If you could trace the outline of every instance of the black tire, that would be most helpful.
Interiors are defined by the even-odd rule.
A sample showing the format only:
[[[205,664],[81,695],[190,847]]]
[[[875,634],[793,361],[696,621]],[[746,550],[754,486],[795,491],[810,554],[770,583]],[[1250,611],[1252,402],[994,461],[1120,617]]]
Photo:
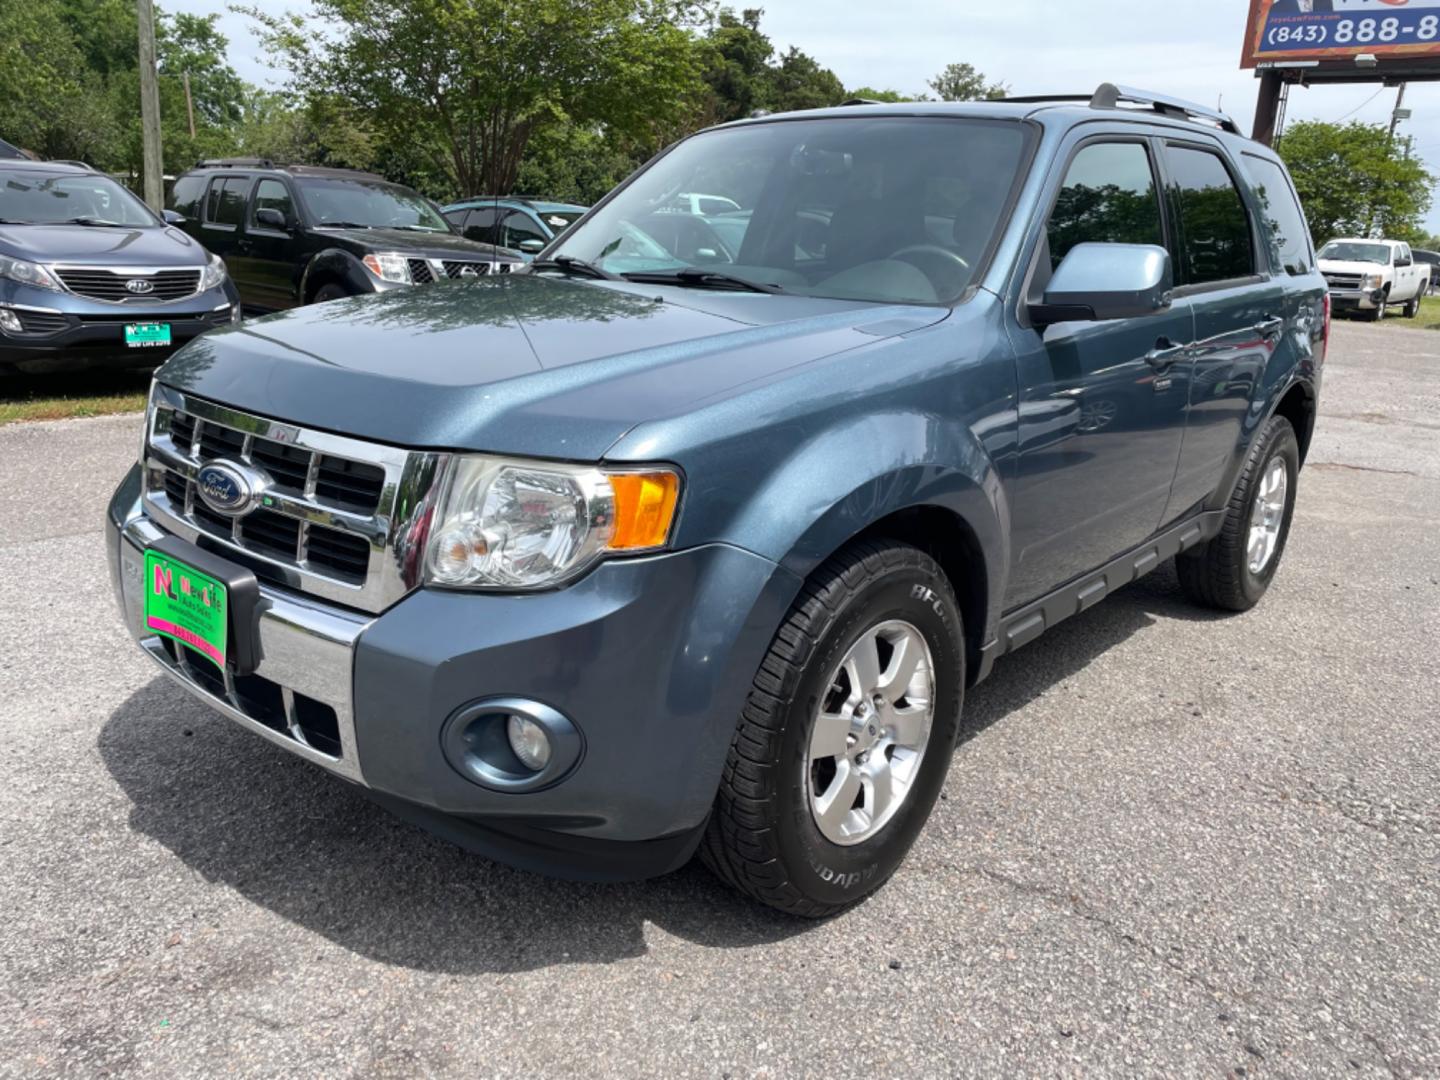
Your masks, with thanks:
[[[1183,590],[1192,601],[1211,608],[1238,612],[1251,609],[1265,594],[1281,562],[1293,517],[1299,469],[1299,448],[1292,426],[1284,417],[1272,417],[1259,434],[1232,493],[1221,530],[1211,541],[1176,558],[1177,573]],[[1275,549],[1258,574],[1251,571],[1247,547],[1257,487],[1270,464],[1278,455],[1285,463],[1287,483],[1284,509]]]
[[[733,739],[716,802],[701,849],[702,859],[722,880],[763,903],[790,914],[819,919],[836,913],[876,891],[897,869],[929,815],[943,785],[958,733],[965,673],[963,626],[952,588],[937,563],[925,553],[901,542],[859,541],[826,561],[812,576],[789,611],[755,677]],[[852,845],[833,844],[819,830],[809,808],[809,740],[822,695],[831,690],[827,680],[861,634],[892,618],[910,623],[926,641],[933,661],[935,710],[929,737],[909,792],[892,817],[873,837]]]
[[[1380,322],[1385,316],[1388,304],[1388,296],[1383,296],[1376,307],[1367,311],[1365,316],[1367,321],[1376,322]]]
[[[318,288],[312,298],[312,303],[322,303],[346,297],[352,295],[343,286],[335,282],[327,282]]]
[[[1408,319],[1412,319],[1418,316],[1420,305],[1420,294],[1418,294],[1406,302],[1402,310],[1403,316]]]

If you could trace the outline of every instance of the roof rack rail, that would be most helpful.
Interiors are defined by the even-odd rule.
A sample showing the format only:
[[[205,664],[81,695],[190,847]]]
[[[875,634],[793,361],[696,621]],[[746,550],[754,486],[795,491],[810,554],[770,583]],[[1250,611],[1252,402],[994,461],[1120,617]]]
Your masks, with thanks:
[[[861,97],[853,97],[842,102],[841,106],[877,105],[885,103],[877,99]]]
[[[97,171],[92,165],[84,161],[69,159],[50,159],[49,163],[65,165],[76,167],[91,172]]]
[[[274,164],[270,159],[256,157],[252,158],[230,158],[204,159],[197,162],[195,168],[232,167],[265,168],[275,168]]]
[[[1239,128],[1229,115],[1208,107],[1166,95],[1110,83],[1102,83],[1092,95],[1058,94],[1009,97],[1003,100],[1016,103],[1086,102],[1094,109],[1117,109],[1124,105],[1136,105],[1149,108],[1162,115],[1183,119],[1209,121],[1228,133],[1240,134]]]

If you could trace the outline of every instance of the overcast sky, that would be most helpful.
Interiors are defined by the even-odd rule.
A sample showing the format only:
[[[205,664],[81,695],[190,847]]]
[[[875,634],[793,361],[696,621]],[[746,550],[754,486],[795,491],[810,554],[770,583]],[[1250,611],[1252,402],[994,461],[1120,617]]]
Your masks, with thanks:
[[[1248,134],[1254,110],[1257,80],[1238,66],[1249,0],[941,0],[769,0],[761,25],[781,50],[793,44],[835,71],[847,87],[868,86],[919,93],[928,77],[952,62],[966,61],[1010,85],[1014,93],[1089,92],[1101,82],[1112,81],[1164,92],[1211,105],[1220,102]],[[1293,90],[1288,118],[1388,122],[1396,91],[1369,84]],[[273,84],[279,77],[265,65],[246,18],[227,12],[225,0],[167,0],[164,8],[205,14],[220,12],[222,29],[231,41],[231,63],[247,81]],[[1415,137],[1418,151],[1440,172],[1440,83],[1411,85],[1405,102],[1415,116],[1401,128]],[[286,0],[249,0],[265,11],[305,10],[305,3]],[[1440,208],[1431,210],[1428,228],[1440,232]]]

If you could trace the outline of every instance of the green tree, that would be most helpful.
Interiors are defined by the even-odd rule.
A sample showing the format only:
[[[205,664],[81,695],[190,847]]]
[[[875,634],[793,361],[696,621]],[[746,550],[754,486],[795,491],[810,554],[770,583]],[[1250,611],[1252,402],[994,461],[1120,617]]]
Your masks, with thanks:
[[[1390,140],[1385,126],[1353,122],[1344,125],[1312,121],[1298,121],[1288,125],[1278,150],[1289,168],[1317,243],[1337,236],[1378,234],[1398,238],[1418,235],[1431,202],[1431,191],[1436,179],[1413,154],[1409,138]]]
[[[968,63],[952,63],[926,84],[941,100],[950,102],[992,100],[1003,98],[1009,93],[1009,87],[1002,82],[989,82],[984,74]]]
[[[104,79],[90,68],[85,52],[79,47],[61,9],[55,4],[0,3],[0,129],[9,141],[47,157],[91,160],[104,157],[114,142],[114,116],[106,107]]]
[[[732,9],[721,9],[701,44],[704,57],[703,79],[709,91],[703,121],[710,124],[744,118],[760,111],[793,111],[837,105],[847,97],[844,87],[835,73],[793,45],[777,62],[772,41],[760,30],[761,9],[745,9],[737,16]]]
[[[878,90],[870,87],[862,87],[847,92],[847,98],[861,98],[873,101],[889,103],[900,103],[921,100],[925,100],[925,96],[916,97],[891,89]]]
[[[270,16],[253,8],[241,9],[254,18],[274,61],[291,75],[289,90],[303,100],[319,96],[350,101],[358,119],[386,145],[415,155],[455,193],[511,191],[530,138],[554,126],[606,124],[608,129],[640,139],[698,107],[699,60],[689,26],[702,10],[689,0],[314,0],[312,18]]]

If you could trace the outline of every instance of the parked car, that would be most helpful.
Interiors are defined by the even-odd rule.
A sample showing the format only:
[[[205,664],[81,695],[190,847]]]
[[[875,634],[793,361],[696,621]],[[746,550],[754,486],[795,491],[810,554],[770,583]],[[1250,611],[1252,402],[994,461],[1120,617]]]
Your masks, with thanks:
[[[394,811],[494,857],[535,869],[595,879],[637,878],[674,869],[698,851],[723,879],[765,904],[810,917],[836,912],[878,888],[900,864],[939,796],[964,718],[963,697],[998,660],[1172,558],[1184,593],[1204,607],[1243,612],[1262,599],[1280,566],[1314,420],[1329,329],[1328,296],[1294,190],[1280,159],[1201,106],[1105,85],[1089,100],[855,106],[743,121],[690,136],[631,178],[521,275],[295,312],[202,338],[157,373],[141,456],[108,507],[110,568],[128,628],[160,670],[239,725],[356,784]],[[732,259],[689,260],[651,232],[680,190],[724,191],[753,215]],[[794,226],[826,227],[823,249],[796,249]]]
[[[669,208],[680,210],[694,215],[707,216],[742,210],[743,208],[738,202],[726,196],[687,192],[675,194]]]
[[[1328,284],[1333,307],[1338,312],[1361,311],[1372,321],[1380,321],[1391,304],[1403,304],[1402,314],[1413,319],[1418,313],[1420,301],[1429,290],[1431,269],[1429,265],[1414,258],[1409,245],[1400,241],[1342,238],[1329,241],[1319,252],[1319,266]]]
[[[21,159],[0,159],[0,372],[52,372],[94,367],[155,367],[178,347],[201,333],[239,318],[238,296],[221,262],[190,237],[166,224],[120,183],[83,165]]]
[[[1429,278],[1427,290],[1428,294],[1434,294],[1440,286],[1440,253],[1423,249],[1412,248],[1412,256],[1417,264],[1422,264],[1429,268]]]
[[[411,189],[366,172],[295,165],[275,165],[263,159],[224,159],[204,162],[176,179],[168,205],[174,222],[225,260],[247,310],[268,311],[456,278],[506,273],[523,262],[513,254],[457,236],[434,203]]]
[[[24,154],[19,148],[0,138],[0,159],[11,159],[28,160],[28,155]]]
[[[516,196],[504,197],[477,196],[444,207],[443,212],[457,232],[469,239],[516,251],[528,260],[543,249],[552,240],[580,218],[589,208],[568,203]]]

